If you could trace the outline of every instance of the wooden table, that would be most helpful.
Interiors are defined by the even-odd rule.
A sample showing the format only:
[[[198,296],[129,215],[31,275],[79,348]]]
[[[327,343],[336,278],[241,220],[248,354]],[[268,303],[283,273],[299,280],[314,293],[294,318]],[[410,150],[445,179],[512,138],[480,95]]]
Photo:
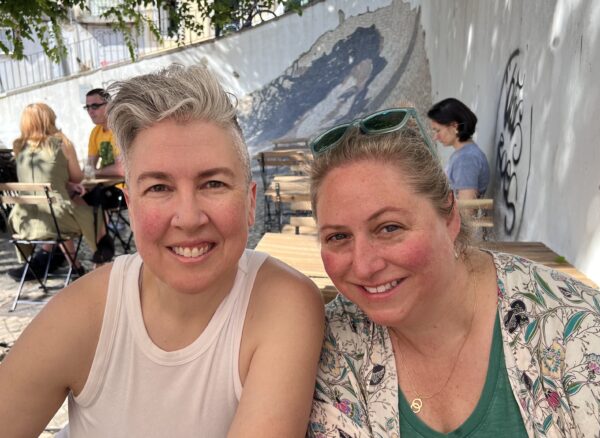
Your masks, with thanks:
[[[321,291],[326,302],[332,299],[337,293],[336,289],[325,271],[320,253],[320,246],[316,236],[273,233],[265,233],[257,245],[256,250],[268,253],[296,269],[313,280]]]
[[[303,201],[310,200],[310,185],[308,176],[300,175],[275,175],[265,193],[266,196],[275,202],[284,202]]]
[[[102,177],[82,180],[81,184],[87,189],[93,188],[98,185],[108,186],[120,184],[124,182],[124,177],[115,176],[113,177]]]
[[[335,288],[326,273],[321,259],[319,242],[316,236],[273,233],[265,233],[255,249],[268,253],[293,267],[313,280],[321,290],[326,300],[333,298],[336,292]],[[511,253],[541,263],[554,269],[565,273],[592,287],[598,287],[591,280],[567,262],[561,262],[559,256],[541,242],[484,242],[481,247],[495,251]]]
[[[482,242],[480,247],[491,250],[513,254],[520,256],[545,265],[551,268],[569,275],[589,286],[599,288],[594,282],[583,274],[544,244],[540,242]]]

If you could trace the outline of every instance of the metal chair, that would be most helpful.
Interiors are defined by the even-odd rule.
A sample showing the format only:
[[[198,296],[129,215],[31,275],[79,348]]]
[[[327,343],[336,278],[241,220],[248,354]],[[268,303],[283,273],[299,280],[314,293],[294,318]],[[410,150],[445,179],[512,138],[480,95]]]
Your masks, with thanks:
[[[31,272],[46,294],[49,290],[47,285],[48,273],[52,257],[48,258],[43,278],[39,278],[35,270],[30,267],[37,245],[50,245],[65,249],[64,253],[69,263],[69,268],[64,283],[64,287],[70,282],[73,270],[75,266],[82,238],[82,233],[67,235],[61,231],[52,205],[58,201],[52,195],[51,185],[47,183],[0,183],[0,210],[8,225],[8,208],[17,205],[39,206],[38,215],[50,214],[54,228],[54,232],[34,239],[26,239],[14,233],[9,241],[14,244],[25,261],[25,265],[23,271],[16,295],[11,307],[10,312],[15,310],[20,298],[28,271]],[[64,243],[70,240],[76,242],[74,255],[64,248]],[[21,245],[31,245],[31,254],[26,254]],[[44,211],[47,205],[48,212]]]
[[[296,149],[294,150],[268,151],[259,153],[256,157],[260,167],[261,178],[265,195],[264,203],[265,209],[265,221],[264,226],[266,231],[270,231],[273,220],[271,209],[271,201],[266,194],[270,185],[273,174],[305,174],[312,156],[302,149]]]

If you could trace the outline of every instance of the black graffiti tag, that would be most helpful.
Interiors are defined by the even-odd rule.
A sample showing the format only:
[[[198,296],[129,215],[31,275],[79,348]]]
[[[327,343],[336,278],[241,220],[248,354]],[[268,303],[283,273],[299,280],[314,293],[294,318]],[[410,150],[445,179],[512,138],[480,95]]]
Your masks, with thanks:
[[[520,161],[523,149],[522,121],[523,117],[523,98],[524,76],[520,72],[517,59],[520,52],[517,48],[511,55],[505,69],[502,86],[504,93],[501,97],[504,104],[499,115],[503,119],[497,144],[497,160],[500,171],[502,197],[507,214],[504,219],[504,226],[506,233],[511,234],[517,222],[517,201],[519,197],[519,184],[516,168]]]

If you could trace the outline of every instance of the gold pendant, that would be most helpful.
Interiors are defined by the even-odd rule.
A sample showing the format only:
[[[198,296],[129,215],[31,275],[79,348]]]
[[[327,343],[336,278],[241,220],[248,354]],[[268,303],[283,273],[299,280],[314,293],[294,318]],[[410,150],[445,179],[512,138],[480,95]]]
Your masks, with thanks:
[[[417,397],[418,398],[413,399],[410,406],[412,411],[416,414],[420,413],[420,412],[422,408],[423,404],[421,399]]]

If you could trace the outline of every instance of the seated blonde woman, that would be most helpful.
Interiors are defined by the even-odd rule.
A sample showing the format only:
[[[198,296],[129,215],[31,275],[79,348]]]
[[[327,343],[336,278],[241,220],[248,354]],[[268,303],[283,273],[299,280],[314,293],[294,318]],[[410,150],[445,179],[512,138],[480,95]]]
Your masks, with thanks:
[[[318,290],[309,279],[265,254],[246,249],[249,228],[254,222],[256,184],[251,179],[249,155],[229,97],[206,68],[176,66],[117,83],[108,109],[110,125],[124,156],[127,201],[138,253],[122,256],[80,279],[53,298],[20,337],[0,367],[0,422],[4,436],[37,436],[65,400],[69,400],[69,433],[71,437],[303,437],[306,432],[323,330],[323,304]]]
[[[312,197],[325,269],[341,294],[326,307],[326,329],[311,420],[310,437],[519,437],[550,436],[597,437],[600,429],[600,292],[566,275],[517,256],[480,250],[469,245],[468,231],[462,224],[454,195],[444,172],[422,134],[414,108],[385,110],[349,124],[332,128],[313,142]]]
[[[97,240],[105,242],[103,229],[95,230],[93,212],[92,208],[72,202],[68,192],[68,185],[80,183],[83,178],[74,146],[69,140],[56,126],[56,115],[50,107],[43,103],[35,103],[26,106],[22,114],[20,124],[21,136],[14,141],[13,148],[19,182],[42,183],[50,183],[57,201],[53,207],[60,230],[64,233],[82,233],[92,252],[97,252]],[[46,238],[55,234],[55,227],[48,208],[31,205],[16,205],[11,212],[9,222],[13,231],[21,237],[27,239]],[[42,276],[45,268],[50,247],[46,247],[34,257],[31,268]],[[19,281],[23,271],[23,266],[9,271],[9,275]],[[74,252],[74,243],[70,241],[66,243],[67,251]],[[84,272],[83,267],[77,262],[76,271],[81,276]],[[27,245],[21,248],[25,252],[32,250]],[[113,251],[108,256],[106,262],[112,258]],[[26,279],[34,279],[33,274]]]

